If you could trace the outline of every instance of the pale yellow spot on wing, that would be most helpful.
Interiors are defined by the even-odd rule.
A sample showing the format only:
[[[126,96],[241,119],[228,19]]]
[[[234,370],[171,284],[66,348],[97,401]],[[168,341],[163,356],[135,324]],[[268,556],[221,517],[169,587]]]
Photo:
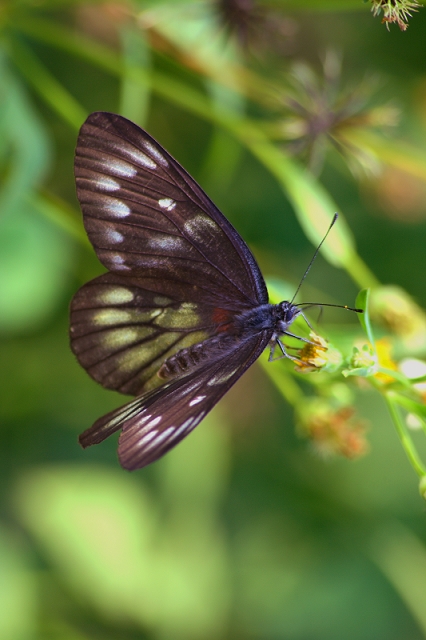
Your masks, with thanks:
[[[118,355],[118,359],[120,368],[127,372],[136,370],[142,367],[147,363],[156,358],[160,350],[164,351],[179,338],[179,333],[169,333],[157,338],[142,345],[137,345]],[[162,356],[154,367],[156,372],[166,356]],[[146,373],[142,378],[146,380]]]
[[[170,304],[172,301],[168,298],[167,297],[158,295],[154,297],[154,304],[155,304],[161,307]]]
[[[96,312],[93,317],[93,321],[95,324],[104,326],[107,325],[122,324],[131,321],[133,315],[128,311],[120,309],[103,309]]]
[[[143,311],[138,309],[125,309],[105,308],[107,309],[97,310],[93,315],[93,322],[98,325],[103,326],[131,323],[142,323],[140,324],[148,323],[162,312],[160,309],[155,309],[147,311]]]
[[[196,327],[200,321],[199,314],[195,313],[193,308],[184,303],[176,309],[169,308],[164,310],[155,320],[154,323],[159,326],[166,329],[190,329]]]
[[[102,337],[102,342],[105,347],[112,350],[124,348],[133,343],[144,339],[156,331],[154,328],[145,326],[139,327],[129,327],[116,329],[106,332]],[[138,346],[138,349],[144,350],[144,347]]]
[[[118,287],[114,286],[114,288],[108,289],[99,294],[97,298],[100,302],[106,305],[109,304],[124,304],[133,300],[134,296],[133,292],[126,288],[117,286]]]
[[[176,332],[170,332],[160,337],[156,335],[152,341],[133,347],[118,355],[117,359],[120,368],[127,373],[136,374],[140,370],[140,377],[141,391],[148,391],[164,384],[164,380],[157,375],[160,368],[165,361],[182,349],[205,340],[209,336],[204,332],[195,332],[182,336]],[[161,349],[161,355],[158,354]],[[151,364],[147,364],[152,360]]]

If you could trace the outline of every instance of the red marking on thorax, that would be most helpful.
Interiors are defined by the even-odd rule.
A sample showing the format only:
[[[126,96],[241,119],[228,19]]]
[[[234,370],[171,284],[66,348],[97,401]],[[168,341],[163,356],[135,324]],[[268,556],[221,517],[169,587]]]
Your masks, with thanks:
[[[213,321],[218,327],[218,331],[226,331],[230,326],[233,315],[230,311],[223,309],[219,308],[215,308],[213,312],[213,318],[212,316]]]

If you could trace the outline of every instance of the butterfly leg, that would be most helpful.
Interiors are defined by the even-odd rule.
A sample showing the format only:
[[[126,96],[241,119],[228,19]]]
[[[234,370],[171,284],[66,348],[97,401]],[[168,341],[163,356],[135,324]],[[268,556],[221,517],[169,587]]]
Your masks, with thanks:
[[[313,332],[314,330],[311,324],[305,314],[301,310],[300,314],[303,318],[308,326]],[[320,319],[322,312],[322,306],[320,309],[320,316],[318,317],[318,321]]]
[[[289,345],[285,345],[278,337],[273,337],[270,343],[271,348],[270,353],[268,360],[269,362],[283,358],[287,358],[298,363],[299,359],[288,352],[288,350],[296,348]],[[284,335],[297,339],[305,343],[315,346],[315,343],[308,339],[291,333],[286,331]],[[282,355],[274,358],[275,347],[278,345],[281,351]]]
[[[271,341],[270,346],[271,348],[268,360],[269,362],[279,360],[285,358],[287,358],[294,361],[298,361],[298,359],[290,354],[288,351],[288,349],[294,348],[283,343],[277,338],[275,340]],[[281,351],[281,355],[274,358],[275,347],[278,345]]]

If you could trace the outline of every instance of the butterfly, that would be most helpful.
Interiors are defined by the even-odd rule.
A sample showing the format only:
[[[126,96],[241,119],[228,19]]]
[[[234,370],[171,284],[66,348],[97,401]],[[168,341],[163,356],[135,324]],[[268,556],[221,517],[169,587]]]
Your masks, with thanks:
[[[106,388],[137,397],[99,419],[78,438],[83,447],[99,443],[119,429],[118,454],[121,465],[128,470],[138,469],[155,461],[186,437],[270,344],[272,359],[275,348],[279,347],[282,357],[291,357],[279,337],[293,334],[288,330],[296,317],[303,313],[302,306],[287,301],[270,305],[265,283],[256,261],[243,239],[195,181],[168,152],[145,131],[121,116],[104,112],[90,114],[80,131],[75,156],[76,185],[86,231],[98,257],[108,272],[85,284],[75,295],[71,304],[70,333],[72,350],[88,374]]]

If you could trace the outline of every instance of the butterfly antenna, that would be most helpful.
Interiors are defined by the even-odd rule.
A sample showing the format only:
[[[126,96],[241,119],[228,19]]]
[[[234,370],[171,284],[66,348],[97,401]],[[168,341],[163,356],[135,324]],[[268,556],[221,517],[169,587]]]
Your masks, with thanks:
[[[304,307],[304,310],[308,309],[312,307],[330,307],[346,309],[346,310],[351,311],[358,313],[363,313],[363,310],[358,308],[349,307],[348,305],[343,305],[324,303],[320,303],[304,302],[306,303],[302,303],[295,305],[298,307]]]
[[[314,262],[317,256],[320,249],[338,218],[338,214],[336,212],[333,217],[332,221],[328,229],[323,238],[316,249],[314,254],[304,274],[301,279],[294,295],[290,303],[292,304],[298,293]]]

